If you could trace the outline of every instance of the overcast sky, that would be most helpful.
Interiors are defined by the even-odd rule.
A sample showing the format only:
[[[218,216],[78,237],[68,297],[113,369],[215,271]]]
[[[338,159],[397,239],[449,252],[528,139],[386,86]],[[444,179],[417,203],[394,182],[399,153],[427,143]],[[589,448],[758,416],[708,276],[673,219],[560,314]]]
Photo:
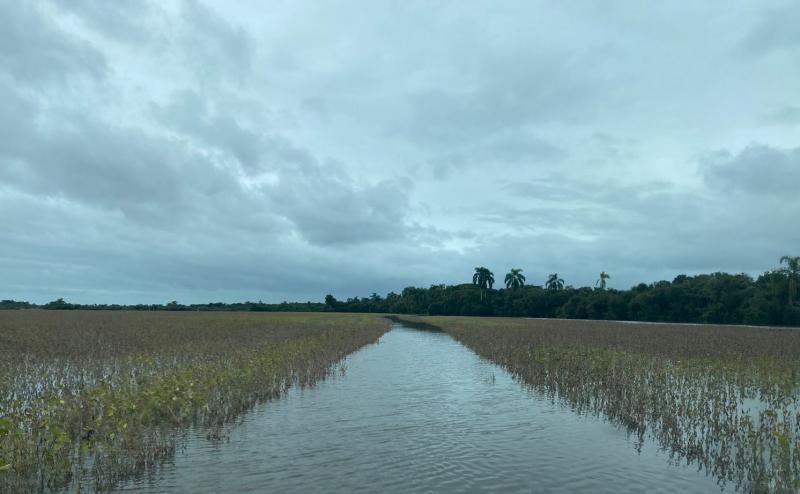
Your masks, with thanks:
[[[775,267],[781,254],[800,255],[800,5],[796,1],[572,2],[376,2],[71,0],[66,2],[0,0],[0,297],[44,302],[60,297],[76,302],[168,302],[320,300],[328,292],[340,298],[432,284],[469,282],[474,266],[486,265],[500,282],[510,267],[523,268],[529,283],[540,284],[555,271],[571,285],[593,285],[601,269],[611,274],[610,286],[620,288],[699,272],[724,271],[756,274]]]

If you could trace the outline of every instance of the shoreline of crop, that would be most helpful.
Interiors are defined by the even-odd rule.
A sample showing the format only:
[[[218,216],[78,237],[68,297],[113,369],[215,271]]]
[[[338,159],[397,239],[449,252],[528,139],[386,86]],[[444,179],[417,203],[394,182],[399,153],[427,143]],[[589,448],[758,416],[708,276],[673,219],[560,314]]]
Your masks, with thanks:
[[[641,445],[646,437],[653,439],[673,457],[699,465],[722,484],[733,483],[737,489],[782,492],[800,487],[800,391],[797,378],[800,374],[800,334],[780,328],[770,335],[759,328],[761,338],[774,338],[775,342],[761,342],[761,346],[748,346],[750,330],[728,332],[718,327],[705,329],[689,348],[679,339],[695,328],[635,328],[627,326],[581,324],[515,321],[512,325],[506,319],[443,317],[406,317],[398,317],[400,322],[422,323],[445,331],[480,356],[501,366],[528,386],[576,412],[602,417],[636,435]],[[751,411],[746,404],[755,399],[764,406]]]
[[[229,423],[257,404],[280,397],[292,385],[308,386],[328,376],[334,366],[349,354],[377,340],[391,326],[385,319],[367,316],[308,317],[303,315],[278,318],[258,314],[245,321],[268,333],[280,324],[311,325],[295,336],[286,330],[271,341],[258,331],[241,331],[258,343],[238,345],[234,342],[220,352],[213,344],[192,355],[180,355],[184,345],[177,344],[161,355],[135,351],[103,362],[100,357],[81,356],[68,365],[48,369],[46,357],[38,368],[21,359],[7,367],[2,380],[4,396],[0,396],[0,461],[4,467],[0,477],[0,490],[13,492],[91,488],[96,491],[107,491],[124,479],[150,471],[174,454],[178,435],[189,427],[205,427],[213,437],[215,429]],[[42,382],[26,387],[19,377],[34,380],[41,377],[40,369],[46,369]],[[213,342],[217,331],[226,331],[224,315],[220,326],[204,336]],[[161,330],[169,332],[170,324],[188,321],[181,315]],[[26,376],[9,373],[15,369],[29,371]],[[98,366],[93,372],[90,359],[96,359]],[[203,325],[202,317],[191,322]],[[80,377],[70,375],[80,368]],[[92,486],[81,485],[90,478]]]
[[[741,324],[698,323],[692,322],[676,322],[654,321],[621,320],[599,319],[581,319],[559,318],[533,317],[513,317],[502,316],[502,318],[541,321],[578,321],[588,323],[596,323],[600,322],[633,325],[656,326],[673,326],[696,327],[742,328],[754,329],[795,330],[800,330],[800,326],[780,326]],[[487,316],[490,318],[495,318],[498,316]]]

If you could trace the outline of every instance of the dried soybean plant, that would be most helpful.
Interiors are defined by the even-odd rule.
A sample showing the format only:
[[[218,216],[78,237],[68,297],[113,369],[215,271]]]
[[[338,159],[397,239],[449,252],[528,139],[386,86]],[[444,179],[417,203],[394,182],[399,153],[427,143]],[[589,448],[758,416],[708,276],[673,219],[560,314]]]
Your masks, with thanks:
[[[624,323],[597,321],[537,320],[488,318],[425,317],[409,319],[442,328],[482,356],[501,365],[529,386],[580,413],[599,415],[637,435],[640,446],[647,437],[654,439],[674,457],[703,468],[723,486],[730,483],[740,491],[790,492],[800,489],[800,331],[793,329]]]
[[[291,385],[310,385],[327,376],[336,362],[363,345],[373,342],[390,327],[386,320],[369,315],[319,314],[196,313],[9,311],[0,313],[0,492],[25,492],[88,487],[104,492],[125,478],[150,472],[174,453],[180,432],[188,427],[207,427],[213,432],[259,402],[278,397]]]

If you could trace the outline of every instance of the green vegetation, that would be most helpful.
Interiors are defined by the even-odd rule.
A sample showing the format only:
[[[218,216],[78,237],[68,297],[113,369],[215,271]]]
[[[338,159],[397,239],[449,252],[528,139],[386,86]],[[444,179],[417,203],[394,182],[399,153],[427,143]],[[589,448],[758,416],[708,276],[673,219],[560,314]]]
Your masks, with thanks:
[[[476,267],[471,283],[456,285],[433,285],[428,288],[407,287],[399,294],[392,292],[383,297],[375,293],[363,298],[355,297],[342,301],[329,294],[321,304],[312,302],[269,304],[261,302],[192,304],[184,305],[174,302],[152,305],[88,305],[72,304],[59,299],[40,307],[47,309],[182,311],[335,312],[353,312],[446,315],[494,316],[723,324],[737,324],[779,326],[800,326],[800,305],[797,301],[797,287],[800,276],[800,257],[784,256],[779,260],[782,267],[763,273],[756,280],[745,274],[712,273],[693,276],[679,275],[671,281],[664,280],[649,284],[641,283],[625,291],[607,287],[610,275],[602,270],[594,288],[569,286],[555,273],[551,274],[542,286],[527,284],[521,269],[511,269],[505,278],[505,289],[494,290],[494,274],[486,267]],[[38,307],[27,302],[0,300],[0,309],[25,309]]]
[[[408,287],[399,294],[390,293],[385,297],[353,298],[340,302],[331,296],[326,297],[325,310],[347,312],[366,312],[435,315],[496,316],[661,322],[787,326],[800,326],[800,306],[796,298],[797,283],[800,278],[800,257],[783,256],[781,262],[785,267],[766,272],[755,280],[746,274],[711,273],[694,276],[681,275],[670,281],[659,281],[650,285],[640,284],[628,290],[608,288],[609,273],[601,272],[595,288],[568,286],[555,272],[548,277],[543,286],[509,284],[509,275],[522,270],[512,270],[506,277],[506,289],[493,290],[490,284],[481,282],[491,273],[486,267],[477,268],[472,283],[451,286],[433,285],[429,288]]]
[[[241,311],[264,312],[320,312],[324,310],[324,304],[317,302],[284,302],[272,304],[261,302],[248,302],[229,303],[217,302],[201,304],[181,304],[175,301],[164,304],[138,304],[132,305],[110,304],[79,304],[66,302],[63,297],[45,304],[39,305],[24,301],[6,300],[0,301],[0,310],[23,309],[33,309],[37,308],[51,310],[121,310],[144,311]]]
[[[797,280],[800,275],[800,256],[783,256],[779,259],[782,265],[784,262],[788,265],[784,270],[788,278],[788,301],[790,305],[794,304],[796,298],[797,286]]]
[[[560,278],[557,273],[554,273],[549,275],[548,279],[545,284],[545,288],[550,291],[554,291],[558,292],[564,289],[564,280]]]
[[[609,274],[608,275],[605,271],[601,271],[601,272],[595,286],[600,288],[601,290],[605,290],[606,286],[607,280],[611,278]]]
[[[257,403],[276,398],[293,385],[309,386],[329,373],[334,364],[363,345],[373,342],[390,327],[385,319],[369,315],[312,314],[182,313],[74,311],[63,312],[26,310],[0,312],[0,492],[33,492],[89,482],[94,490],[106,491],[125,477],[150,471],[174,453],[181,431],[189,427],[204,427],[210,438],[219,437],[221,428]]]
[[[401,320],[440,327],[485,358],[498,363],[534,389],[580,413],[601,416],[637,435],[640,447],[646,436],[655,440],[674,457],[703,468],[723,484],[731,482],[741,491],[794,492],[800,487],[800,330],[715,326],[650,325],[596,321],[555,321],[454,317],[405,317]]]
[[[505,279],[506,288],[511,289],[518,289],[523,287],[525,283],[526,279],[522,273],[522,269],[512,268],[509,273],[506,274]]]
[[[484,267],[476,267],[473,277],[473,284],[477,286],[480,290],[481,301],[485,301],[487,292],[489,290],[493,287],[494,281],[494,275],[490,270]]]

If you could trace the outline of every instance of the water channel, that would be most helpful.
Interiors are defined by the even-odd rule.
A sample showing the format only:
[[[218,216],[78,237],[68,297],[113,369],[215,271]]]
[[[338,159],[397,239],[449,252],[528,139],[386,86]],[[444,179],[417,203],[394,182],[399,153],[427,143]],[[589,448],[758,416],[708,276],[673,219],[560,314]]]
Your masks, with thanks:
[[[189,437],[185,448],[154,476],[127,482],[119,490],[152,493],[170,492],[205,493],[230,492],[399,492],[585,492],[598,493],[681,492],[720,492],[714,480],[692,466],[676,464],[654,444],[647,444],[637,453],[636,439],[599,418],[581,416],[528,390],[499,367],[480,358],[445,333],[396,326],[375,344],[366,347],[346,358],[346,372],[308,389],[293,388],[281,399],[256,407],[220,442],[209,441],[201,431]]]

